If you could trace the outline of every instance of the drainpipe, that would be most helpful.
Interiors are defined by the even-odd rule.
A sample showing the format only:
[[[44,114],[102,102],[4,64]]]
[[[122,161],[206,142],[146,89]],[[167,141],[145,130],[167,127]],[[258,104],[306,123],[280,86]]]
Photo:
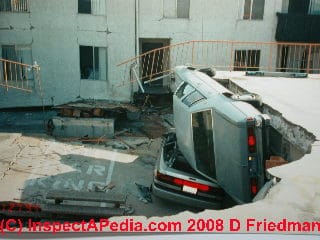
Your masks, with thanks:
[[[135,53],[137,57],[139,54],[139,0],[135,0]],[[133,101],[133,83],[131,80],[131,101]],[[139,74],[139,65],[138,67],[138,76]],[[137,63],[138,65],[138,62]]]
[[[135,48],[136,56],[140,55],[139,54],[139,0],[135,0],[135,44],[136,44]]]

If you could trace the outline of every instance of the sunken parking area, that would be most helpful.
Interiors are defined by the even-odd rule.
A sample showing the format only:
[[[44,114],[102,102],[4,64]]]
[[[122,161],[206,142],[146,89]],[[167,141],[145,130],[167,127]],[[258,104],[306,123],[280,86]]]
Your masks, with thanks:
[[[80,197],[80,205],[91,205],[89,198],[99,198],[103,192],[117,201],[121,199],[125,199],[123,215],[160,216],[173,215],[185,210],[196,212],[200,210],[165,201],[152,196],[149,190],[153,177],[154,168],[161,145],[161,135],[172,128],[172,116],[169,109],[159,110],[147,108],[139,117],[131,121],[126,118],[119,118],[116,122],[113,137],[106,137],[90,138],[86,136],[79,138],[67,136],[51,136],[46,133],[48,120],[57,116],[62,111],[52,110],[40,111],[36,110],[8,111],[1,111],[0,142],[0,189],[2,193],[0,197],[0,203],[15,202],[42,205],[55,203],[47,196],[53,193],[69,193],[69,198],[77,192],[85,192],[89,197],[87,202],[85,196]],[[67,200],[62,202],[68,205],[79,205],[79,201],[75,203],[65,196]],[[95,208],[108,206],[102,201],[94,203]]]

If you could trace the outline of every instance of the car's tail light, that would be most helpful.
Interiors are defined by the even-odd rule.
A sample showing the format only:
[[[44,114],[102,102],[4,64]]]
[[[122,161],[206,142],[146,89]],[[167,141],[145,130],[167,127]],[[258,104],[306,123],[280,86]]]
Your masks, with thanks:
[[[157,170],[156,177],[157,179],[162,180],[168,182],[173,182],[173,177],[163,174],[158,171]]]
[[[256,152],[256,139],[254,131],[254,128],[252,127],[248,127],[248,137],[247,141],[248,147],[249,152],[252,153]]]
[[[205,192],[207,192],[211,190],[210,186],[194,182],[190,181],[177,178],[174,178],[173,182],[177,185],[184,186],[184,185],[187,186],[194,188],[195,188],[200,191]]]
[[[254,197],[258,192],[258,186],[257,179],[255,178],[251,178],[250,181],[250,188],[252,197]]]
[[[160,180],[167,182],[169,182],[178,186],[186,186],[190,187],[195,188],[199,191],[206,192],[213,190],[214,189],[210,186],[203,184],[195,182],[173,177],[163,174],[157,171],[156,176],[157,179]]]

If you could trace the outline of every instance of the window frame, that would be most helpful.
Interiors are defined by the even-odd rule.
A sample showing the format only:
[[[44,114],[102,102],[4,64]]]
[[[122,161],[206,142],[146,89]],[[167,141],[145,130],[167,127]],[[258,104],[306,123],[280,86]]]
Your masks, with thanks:
[[[7,47],[9,50],[10,46],[14,52],[15,59],[9,58],[5,58],[6,59],[10,61],[11,61],[28,65],[33,65],[32,45],[30,44],[1,44],[0,46],[1,54],[1,58],[4,58],[3,54],[5,48]],[[34,73],[29,68],[23,67],[24,71],[23,69],[22,72],[20,68],[16,68],[12,69],[12,71],[16,71],[16,73],[12,74],[16,76],[16,81],[20,81],[22,82],[26,80],[29,81],[34,81],[35,79]],[[23,56],[25,57],[31,61],[24,61],[22,53],[22,49],[28,49],[29,54]],[[17,78],[17,76],[21,76],[21,78]],[[14,79],[10,79],[11,82]],[[18,53],[20,50],[20,56],[19,53]]]
[[[266,1],[265,0],[261,0],[263,1],[263,10],[261,18],[259,17],[260,18],[255,17],[257,18],[252,18],[253,14],[253,10],[254,2],[258,1],[260,0],[244,0],[243,9],[242,19],[244,20],[255,21],[253,20],[260,21],[264,20],[265,10],[265,5]],[[250,8],[249,15],[250,16],[246,17],[246,5],[247,1],[250,1]]]
[[[93,1],[89,0],[90,2],[90,12],[80,12],[80,2],[82,2],[82,0],[78,0],[78,14],[92,14],[92,2]]]
[[[106,16],[106,4],[105,0],[78,0],[78,9],[77,13],[80,14],[90,15],[97,16]],[[81,12],[79,11],[80,7],[80,2],[83,2],[81,1],[86,1],[90,2],[90,11],[86,12]],[[97,6],[100,6],[100,8],[97,8]]]
[[[188,83],[184,81],[183,81],[177,89],[175,95],[181,100],[182,100],[188,95],[194,91],[196,89],[193,86]],[[185,90],[189,90],[185,93],[184,92]],[[189,88],[190,88],[190,90],[186,89]]]
[[[202,101],[206,100],[205,96],[198,91],[199,90],[193,89],[195,90],[191,92],[184,97],[183,96],[182,103],[184,103],[188,108],[189,106],[189,108],[198,103]]]
[[[204,95],[190,84],[189,83],[184,81],[178,87],[175,93],[174,94],[183,104],[190,108],[191,107],[196,104],[202,101],[207,99]],[[191,98],[193,97],[194,99]]]
[[[233,71],[259,71],[260,67],[261,57],[261,49],[235,49],[234,52],[234,56]],[[240,59],[237,57],[239,52],[242,57],[240,57]],[[254,61],[251,60],[254,58]]]
[[[79,64],[80,78],[81,80],[98,81],[107,81],[108,77],[108,48],[106,47],[83,45],[79,45]],[[92,68],[93,78],[90,78],[91,73],[88,74],[87,78],[83,78],[83,73],[81,57],[81,47],[87,47],[92,48]],[[101,59],[100,53],[100,49],[104,49],[105,53],[105,72],[104,74],[103,71],[104,69],[101,68],[100,57]],[[105,74],[105,80],[102,76]],[[98,76],[96,79],[96,72]],[[98,63],[95,62],[97,62],[96,59],[98,59]],[[96,63],[97,65],[98,68],[96,68]],[[98,54],[96,57],[96,53]],[[98,71],[95,70],[97,69]]]
[[[10,9],[2,10],[5,8],[1,8],[4,4],[4,2],[2,3],[0,3],[0,13],[1,12],[21,13],[30,13],[30,1],[28,0],[18,0],[18,7],[17,5],[16,7],[14,2],[10,0],[9,6],[10,4]]]
[[[174,15],[172,16],[165,16],[168,14],[165,14],[165,1],[169,1],[170,0],[164,0],[162,1],[163,13],[163,17],[167,19],[190,19],[190,14],[191,0],[187,0],[189,4],[188,9],[188,15],[187,17],[181,16],[183,17],[179,16],[178,5],[179,5],[178,2],[180,0],[171,0],[171,1],[175,1],[174,6],[175,4],[175,8]]]
[[[310,0],[308,12],[309,15],[320,15],[320,1],[318,0]]]
[[[217,172],[215,150],[214,121],[213,109],[211,108],[206,108],[191,113],[191,122],[192,136],[192,140],[194,152],[195,162],[198,170],[199,170],[205,174],[208,175],[208,174],[215,179],[217,178]],[[199,144],[195,144],[195,133],[194,128],[195,130],[194,122],[194,118],[195,114],[203,113],[206,112],[210,112],[211,123],[211,127],[212,147],[212,155],[213,159],[212,164],[214,164],[209,167],[214,169],[210,169],[209,171],[213,170],[215,172],[207,172],[203,171],[203,162],[200,162],[200,159],[198,159],[199,155],[197,150],[199,150]],[[208,134],[208,129],[206,129],[206,130]],[[210,148],[206,148],[207,150]],[[201,164],[201,169],[200,167]]]

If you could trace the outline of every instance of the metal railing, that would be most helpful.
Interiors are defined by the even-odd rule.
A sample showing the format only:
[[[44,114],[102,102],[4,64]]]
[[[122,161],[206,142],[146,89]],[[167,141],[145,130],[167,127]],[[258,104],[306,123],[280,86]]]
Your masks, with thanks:
[[[125,61],[117,65],[123,74],[122,82],[119,86],[132,82],[140,81],[140,85],[147,82],[150,83],[170,73],[175,66],[189,64],[197,67],[206,66],[212,66],[218,70],[233,71],[262,71],[285,72],[295,72],[320,73],[320,44],[295,43],[275,42],[247,42],[233,41],[209,40],[207,41],[190,41],[164,47],[150,51]],[[130,70],[135,67],[135,74]]]
[[[34,87],[35,83],[34,79],[39,75],[40,67],[35,63],[34,65],[30,65],[17,62],[0,58],[0,86],[5,88],[8,91],[9,88],[19,89],[20,90],[28,92],[32,92],[32,90]]]
[[[0,0],[0,13],[1,11],[8,12],[29,12],[29,0]]]

